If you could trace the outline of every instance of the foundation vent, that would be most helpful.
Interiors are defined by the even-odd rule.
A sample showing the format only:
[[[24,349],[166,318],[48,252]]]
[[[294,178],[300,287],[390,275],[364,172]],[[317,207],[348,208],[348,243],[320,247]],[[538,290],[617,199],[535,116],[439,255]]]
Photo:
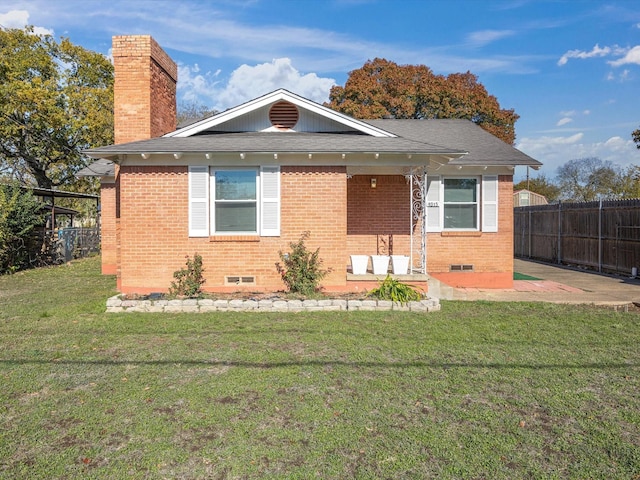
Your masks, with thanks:
[[[254,285],[256,284],[254,276],[225,276],[225,285]]]
[[[451,265],[450,266],[450,272],[470,272],[474,271],[474,266],[469,264],[453,264]]]

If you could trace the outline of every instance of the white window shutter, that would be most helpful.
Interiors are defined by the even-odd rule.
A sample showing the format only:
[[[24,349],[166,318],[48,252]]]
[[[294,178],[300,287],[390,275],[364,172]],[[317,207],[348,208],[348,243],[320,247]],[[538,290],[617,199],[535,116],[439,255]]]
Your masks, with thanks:
[[[189,166],[189,182],[189,237],[205,237],[209,236],[209,168],[206,166]]]
[[[436,175],[437,176],[427,176],[428,189],[426,201],[427,205],[427,232],[438,232],[442,231],[442,194],[441,177]]]
[[[261,227],[260,236],[280,236],[280,166],[262,166],[260,174],[260,187],[261,203],[260,207]]]
[[[498,232],[498,176],[492,175],[491,176],[487,175],[482,177],[482,230],[485,232]]]

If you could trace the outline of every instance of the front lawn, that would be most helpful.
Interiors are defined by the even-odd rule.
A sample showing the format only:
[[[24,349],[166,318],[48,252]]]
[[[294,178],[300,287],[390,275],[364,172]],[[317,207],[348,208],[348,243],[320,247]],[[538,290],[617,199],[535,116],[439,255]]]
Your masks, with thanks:
[[[114,294],[114,278],[99,276],[99,257],[65,265],[0,277],[0,479],[91,478],[97,479],[214,478],[484,478],[488,479],[539,478],[640,478],[640,315],[593,308],[529,303],[443,302],[442,311],[423,314],[396,312],[242,313],[180,314],[104,314],[105,299]]]

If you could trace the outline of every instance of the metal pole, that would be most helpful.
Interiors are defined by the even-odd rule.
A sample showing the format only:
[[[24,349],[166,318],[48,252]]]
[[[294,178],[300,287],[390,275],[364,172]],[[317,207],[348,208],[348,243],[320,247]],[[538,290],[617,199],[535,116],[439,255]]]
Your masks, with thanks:
[[[562,224],[561,219],[562,215],[561,202],[559,202],[558,205],[558,242],[557,247],[558,255],[557,264],[561,264],[562,253],[561,251],[562,247],[561,242],[561,236]]]
[[[599,207],[598,228],[598,272],[602,272],[602,198],[599,201]]]

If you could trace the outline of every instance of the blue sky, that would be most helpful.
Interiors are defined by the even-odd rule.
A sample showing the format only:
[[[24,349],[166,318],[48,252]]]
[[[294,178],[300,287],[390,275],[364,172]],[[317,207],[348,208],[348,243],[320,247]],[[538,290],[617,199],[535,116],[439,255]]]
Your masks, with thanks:
[[[0,0],[0,25],[17,28],[30,24],[57,37],[66,36],[74,43],[109,56],[112,35],[151,34],[179,65],[178,102],[194,102],[221,110],[282,87],[319,102],[327,100],[331,85],[344,85],[349,71],[361,67],[369,58],[382,57],[400,64],[425,64],[438,74],[472,71],[504,108],[512,108],[521,116],[516,125],[516,147],[544,163],[541,172],[553,179],[559,166],[572,159],[594,156],[623,166],[640,165],[640,152],[631,139],[631,132],[640,126],[640,0],[591,1],[587,0],[431,0],[182,0],[178,1],[158,0]],[[517,168],[516,181],[522,178],[526,171]]]

